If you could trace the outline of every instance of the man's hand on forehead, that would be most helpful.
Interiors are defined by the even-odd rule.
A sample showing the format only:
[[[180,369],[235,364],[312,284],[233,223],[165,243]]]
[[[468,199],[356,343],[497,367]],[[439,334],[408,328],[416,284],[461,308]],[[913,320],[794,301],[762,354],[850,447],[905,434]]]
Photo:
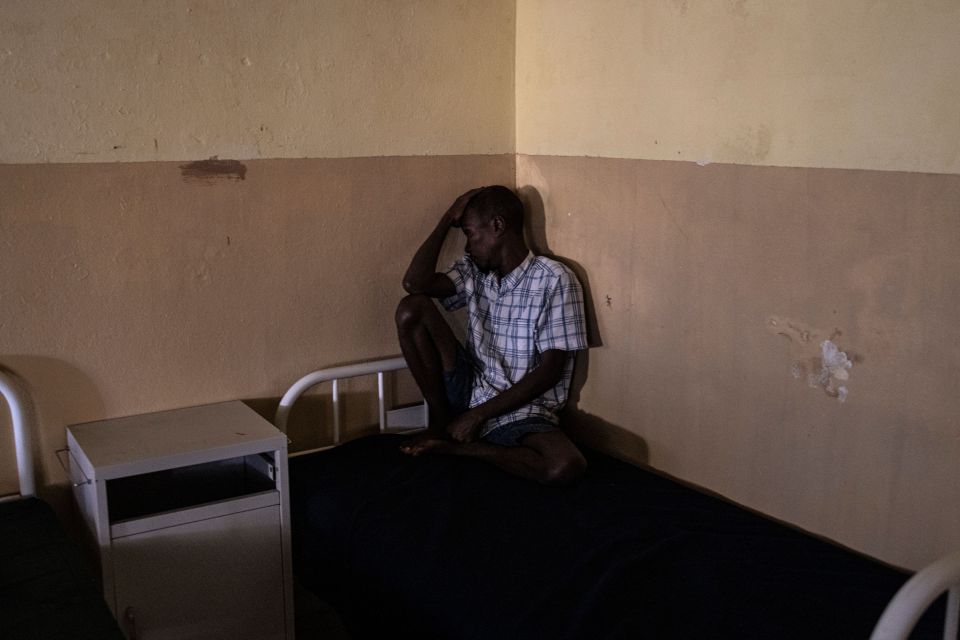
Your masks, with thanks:
[[[483,187],[469,190],[457,198],[444,214],[451,222],[452,226],[457,227],[461,226],[462,217],[472,197],[481,191]]]

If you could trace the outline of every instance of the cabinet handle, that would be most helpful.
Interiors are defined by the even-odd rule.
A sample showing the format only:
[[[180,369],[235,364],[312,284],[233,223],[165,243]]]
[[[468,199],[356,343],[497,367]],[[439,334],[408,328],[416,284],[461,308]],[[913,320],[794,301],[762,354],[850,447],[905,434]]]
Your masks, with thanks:
[[[127,623],[127,626],[129,631],[128,636],[128,640],[137,640],[137,636],[135,614],[133,607],[127,607],[124,613],[124,618]]]
[[[86,485],[93,483],[78,466],[78,469],[83,476],[84,474],[84,480],[81,482],[74,481],[67,464],[61,456],[62,453],[70,456],[70,451],[69,447],[64,447],[66,448],[56,450],[55,455],[57,459],[64,471],[68,479],[74,488]]]

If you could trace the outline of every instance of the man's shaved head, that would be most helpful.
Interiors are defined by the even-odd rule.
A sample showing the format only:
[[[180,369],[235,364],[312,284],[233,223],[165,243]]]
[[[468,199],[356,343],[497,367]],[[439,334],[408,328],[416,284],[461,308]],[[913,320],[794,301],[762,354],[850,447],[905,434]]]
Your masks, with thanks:
[[[486,222],[498,214],[504,220],[507,232],[523,236],[523,205],[515,193],[509,188],[499,185],[484,187],[471,198],[467,206],[465,214],[477,216],[479,220]]]

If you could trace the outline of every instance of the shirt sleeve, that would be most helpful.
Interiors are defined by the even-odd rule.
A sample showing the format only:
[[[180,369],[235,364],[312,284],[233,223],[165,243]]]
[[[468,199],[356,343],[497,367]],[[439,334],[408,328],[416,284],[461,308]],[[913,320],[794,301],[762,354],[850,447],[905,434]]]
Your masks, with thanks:
[[[536,348],[541,353],[554,348],[567,351],[575,351],[588,348],[582,288],[575,275],[565,268],[554,285],[547,293],[546,302],[537,323]]]
[[[447,311],[453,311],[461,308],[466,305],[468,298],[468,291],[474,278],[476,267],[466,255],[452,264],[444,273],[453,283],[457,292],[449,297],[441,300],[441,303]]]

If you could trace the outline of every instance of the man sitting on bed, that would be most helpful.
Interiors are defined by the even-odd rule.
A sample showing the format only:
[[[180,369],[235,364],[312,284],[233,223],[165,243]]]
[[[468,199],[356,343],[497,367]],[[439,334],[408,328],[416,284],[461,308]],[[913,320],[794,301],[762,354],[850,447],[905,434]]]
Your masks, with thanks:
[[[442,453],[469,456],[488,461],[513,474],[547,484],[567,484],[585,472],[586,461],[574,444],[558,427],[557,413],[566,401],[573,370],[575,351],[587,348],[582,291],[576,276],[561,263],[530,253],[523,236],[523,206],[515,194],[503,185],[470,190],[452,204],[413,257],[402,284],[409,295],[400,302],[396,316],[400,345],[410,369],[430,408],[430,429],[401,448],[408,454]],[[442,244],[450,228],[460,228],[466,237],[465,255],[443,273],[435,271]],[[467,348],[461,345],[431,299],[439,299],[448,311],[468,307]]]

